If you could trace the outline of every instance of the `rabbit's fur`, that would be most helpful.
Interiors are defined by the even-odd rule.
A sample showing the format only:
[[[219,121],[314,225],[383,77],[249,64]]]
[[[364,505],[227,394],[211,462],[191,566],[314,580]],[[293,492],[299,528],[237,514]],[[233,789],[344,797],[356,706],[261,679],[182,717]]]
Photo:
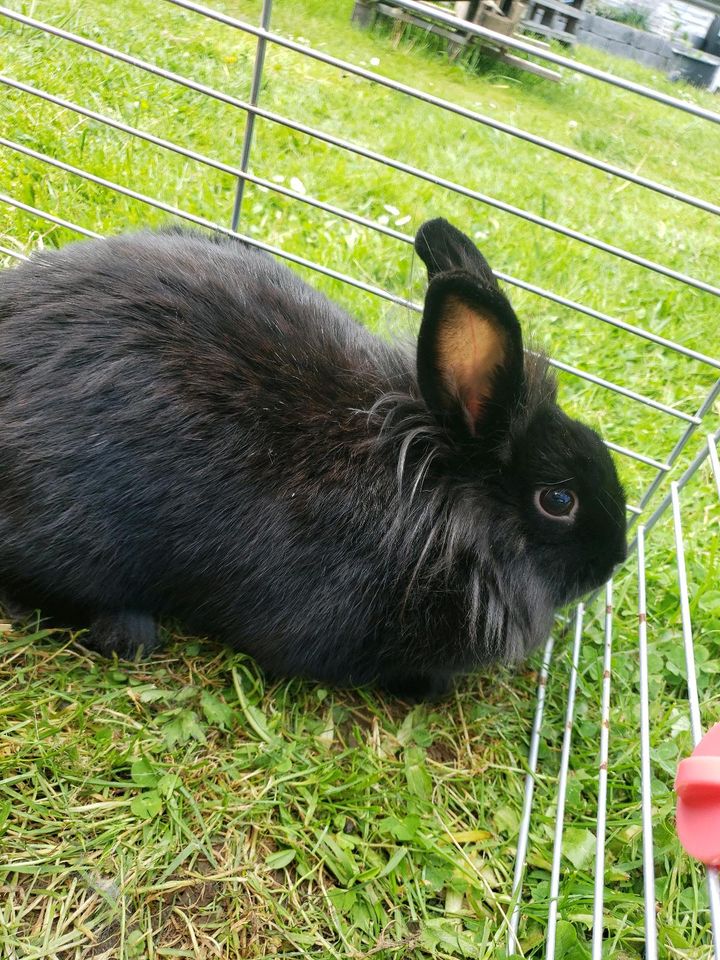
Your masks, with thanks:
[[[249,652],[270,672],[349,684],[374,682],[399,693],[420,698],[442,692],[453,676],[488,662],[522,657],[548,635],[556,608],[603,582],[625,554],[625,501],[611,460],[598,435],[557,408],[552,372],[543,357],[524,353],[519,323],[484,259],[468,239],[441,219],[423,225],[415,242],[431,279],[416,353],[381,340],[269,256],[231,238],[213,238],[187,231],[142,232],[36,254],[27,263],[0,273],[0,583],[7,593],[89,629],[89,644],[127,658],[157,645],[156,617],[173,616],[192,632],[208,634]],[[578,499],[572,517],[550,517],[538,506],[538,491],[555,485]]]

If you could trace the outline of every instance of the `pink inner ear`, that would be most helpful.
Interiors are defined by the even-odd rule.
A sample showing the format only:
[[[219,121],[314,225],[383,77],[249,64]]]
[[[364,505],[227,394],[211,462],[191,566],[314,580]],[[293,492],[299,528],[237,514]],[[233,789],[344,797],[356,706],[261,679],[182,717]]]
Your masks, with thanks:
[[[472,431],[492,393],[492,378],[496,370],[504,364],[506,356],[506,339],[495,317],[472,308],[455,297],[449,297],[445,305],[444,322],[438,334],[438,361],[447,389],[458,395],[466,411]]]
[[[469,327],[470,353],[468,360],[471,368],[477,368],[482,361],[482,346],[479,341],[478,337],[477,324],[471,323]],[[473,395],[472,393],[464,395],[464,404],[469,415],[470,423],[473,428],[480,414],[482,400],[487,399],[486,394],[481,398],[480,394]]]
[[[477,422],[481,409],[481,402],[479,397],[471,398],[470,402],[465,402],[464,405],[468,413],[471,426],[474,428],[474,424]]]

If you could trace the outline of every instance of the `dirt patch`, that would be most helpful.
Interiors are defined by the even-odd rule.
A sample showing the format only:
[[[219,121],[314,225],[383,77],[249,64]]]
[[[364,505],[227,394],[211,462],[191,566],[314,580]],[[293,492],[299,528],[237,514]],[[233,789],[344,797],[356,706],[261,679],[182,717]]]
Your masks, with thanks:
[[[458,758],[457,748],[453,745],[444,740],[439,740],[432,743],[427,749],[427,754],[428,758],[440,764],[448,766],[457,764]]]

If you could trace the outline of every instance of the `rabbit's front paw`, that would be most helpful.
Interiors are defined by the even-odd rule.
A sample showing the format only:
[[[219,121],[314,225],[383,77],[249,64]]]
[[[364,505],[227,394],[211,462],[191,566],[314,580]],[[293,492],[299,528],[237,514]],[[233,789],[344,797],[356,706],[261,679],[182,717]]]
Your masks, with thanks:
[[[452,687],[451,678],[444,674],[431,675],[419,673],[408,673],[383,677],[380,681],[380,685],[384,690],[400,699],[410,702],[437,701],[444,699],[450,694]]]
[[[104,614],[96,618],[91,624],[85,639],[86,645],[106,657],[117,655],[119,659],[132,660],[142,655],[146,656],[161,646],[154,618],[147,614],[128,611],[123,612]]]

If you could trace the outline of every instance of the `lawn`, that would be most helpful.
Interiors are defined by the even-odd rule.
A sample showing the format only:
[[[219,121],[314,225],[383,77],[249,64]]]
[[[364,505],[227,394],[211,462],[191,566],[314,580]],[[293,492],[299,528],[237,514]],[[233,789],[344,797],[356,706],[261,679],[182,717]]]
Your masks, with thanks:
[[[270,684],[249,659],[171,630],[166,652],[145,663],[111,663],[87,654],[80,638],[49,631],[39,621],[34,633],[0,633],[0,958],[278,957],[353,958],[503,957],[539,660],[512,671],[496,669],[462,683],[450,703],[412,708],[369,691],[347,694],[296,681]],[[713,216],[277,47],[269,48],[260,100],[267,108],[711,283],[716,277],[720,245]],[[497,269],[707,354],[719,352],[715,298],[446,189],[259,119],[250,164],[251,173],[410,235],[428,216],[445,215],[473,236]],[[350,25],[351,2],[284,0],[272,17],[276,31],[495,118],[717,203],[718,127],[577,75],[554,84],[484,62],[452,63],[424,37],[362,32]],[[663,957],[709,958],[709,919],[703,877],[681,852],[673,828],[673,769],[691,744],[671,530],[664,522],[650,536],[648,586],[653,795],[659,936]],[[1,72],[221,162],[238,165],[246,116],[237,108],[0,17]],[[236,178],[21,92],[4,89],[0,136],[227,227],[230,223]],[[644,957],[640,808],[637,580],[632,560],[616,584],[606,887],[606,957]],[[11,0],[10,8],[119,49],[238,98],[248,97],[255,41],[246,35],[160,1],[46,0],[40,5]],[[508,287],[528,332],[556,358],[691,415],[716,379],[713,369],[524,291]],[[407,244],[249,183],[239,228],[249,235],[415,302],[422,298],[423,274]],[[558,956],[590,957],[603,628],[597,603],[588,610],[581,652],[565,823]],[[559,769],[571,645],[558,634],[547,694],[517,953],[543,957]],[[167,222],[167,213],[1,146],[0,191],[100,234]],[[705,470],[683,498],[703,721],[720,719],[716,677],[720,670],[720,514]],[[666,457],[685,424],[666,414],[563,373],[564,405],[602,429],[611,441],[657,459]],[[418,317],[407,309],[306,269],[303,274],[383,334],[413,329]],[[21,252],[77,240],[77,234],[0,203],[0,245]],[[717,110],[717,97],[670,84],[639,67],[582,49],[581,59]],[[618,460],[633,503],[655,474],[651,467],[624,457]],[[260,3],[215,0],[214,7],[257,23]],[[681,469],[701,444],[697,435],[677,466]]]

